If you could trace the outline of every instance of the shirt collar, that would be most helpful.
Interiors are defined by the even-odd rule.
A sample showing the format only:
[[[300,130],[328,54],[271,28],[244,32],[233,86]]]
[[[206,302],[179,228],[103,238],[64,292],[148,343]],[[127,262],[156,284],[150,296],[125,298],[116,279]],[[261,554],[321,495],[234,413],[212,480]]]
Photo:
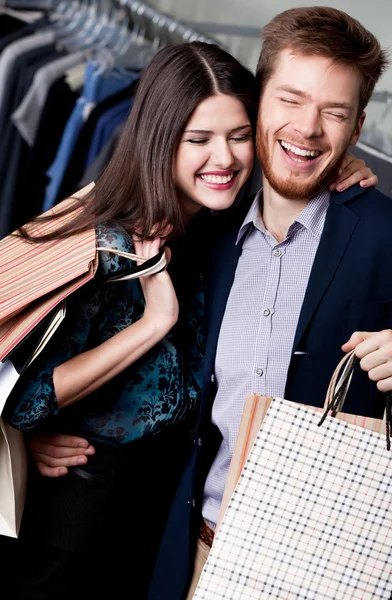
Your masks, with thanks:
[[[299,224],[305,228],[318,239],[320,239],[324,226],[325,218],[330,200],[330,193],[327,189],[312,198],[298,216],[295,221],[289,229],[289,233],[294,224]],[[236,244],[240,243],[252,225],[264,233],[266,230],[260,212],[260,207],[262,199],[262,188],[256,195],[248,212],[242,224],[237,237]]]
[[[252,224],[257,227],[263,231],[265,231],[264,224],[260,212],[260,205],[262,197],[262,187],[256,195],[248,212],[242,224],[237,237],[236,244],[240,243],[250,228]]]

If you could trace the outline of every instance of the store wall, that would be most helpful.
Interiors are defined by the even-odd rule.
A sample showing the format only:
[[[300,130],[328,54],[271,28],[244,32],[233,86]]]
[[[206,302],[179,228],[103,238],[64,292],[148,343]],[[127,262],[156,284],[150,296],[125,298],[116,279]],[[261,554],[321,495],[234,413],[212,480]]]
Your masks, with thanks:
[[[345,0],[314,2],[314,0],[244,0],[181,0],[148,0],[151,5],[184,21],[190,22],[230,24],[255,28],[260,28],[279,12],[297,6],[303,6],[322,5],[335,7],[346,11],[361,22],[376,35],[384,46],[392,47],[392,0]],[[260,47],[260,41],[256,38],[238,40],[236,35],[231,39],[227,36],[218,36],[220,40],[224,41],[231,51],[237,50],[236,56],[245,62],[253,69],[256,64],[257,58]],[[392,90],[392,69],[389,69],[379,87],[383,89],[387,87]]]

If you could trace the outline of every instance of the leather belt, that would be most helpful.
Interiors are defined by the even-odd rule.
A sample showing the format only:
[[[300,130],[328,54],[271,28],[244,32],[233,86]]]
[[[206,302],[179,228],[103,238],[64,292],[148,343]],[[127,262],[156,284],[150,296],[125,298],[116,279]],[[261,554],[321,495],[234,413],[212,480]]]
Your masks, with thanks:
[[[204,519],[202,519],[199,532],[199,536],[202,541],[211,548],[213,541],[215,533],[213,529],[210,528],[207,524]]]

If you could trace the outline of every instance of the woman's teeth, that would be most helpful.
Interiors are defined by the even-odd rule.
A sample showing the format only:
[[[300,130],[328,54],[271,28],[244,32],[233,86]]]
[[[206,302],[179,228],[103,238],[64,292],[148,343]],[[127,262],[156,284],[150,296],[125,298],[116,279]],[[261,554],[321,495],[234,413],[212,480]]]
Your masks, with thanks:
[[[202,180],[208,183],[217,184],[226,184],[231,181],[234,176],[234,173],[231,174],[226,176],[206,175],[201,174],[200,176]]]
[[[309,157],[315,158],[316,157],[320,154],[320,152],[315,150],[307,150],[301,149],[289,143],[284,141],[280,141],[281,146],[285,149],[290,151],[295,154],[300,156]]]

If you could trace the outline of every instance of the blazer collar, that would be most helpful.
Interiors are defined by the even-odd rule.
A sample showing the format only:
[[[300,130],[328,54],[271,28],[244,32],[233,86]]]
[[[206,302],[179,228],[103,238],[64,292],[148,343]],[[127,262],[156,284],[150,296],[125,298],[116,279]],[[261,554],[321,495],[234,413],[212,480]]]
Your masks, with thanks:
[[[355,184],[346,190],[342,192],[337,192],[335,191],[331,193],[330,201],[336,204],[345,204],[350,201],[360,196],[366,192],[366,188],[362,188],[359,184]]]
[[[234,279],[236,269],[242,249],[243,239],[237,244],[236,242],[239,230],[253,201],[254,195],[245,200],[239,205],[229,211],[227,215],[217,215],[216,238],[211,254],[209,266],[207,270],[206,287],[207,339],[205,358],[205,373],[207,383],[214,369],[216,349],[221,325],[227,302]]]
[[[293,352],[297,350],[307,327],[330,284],[342,259],[359,220],[359,218],[346,204],[365,193],[367,189],[361,188],[358,184],[343,192],[332,192],[324,227],[311,272],[298,322],[293,348]]]

